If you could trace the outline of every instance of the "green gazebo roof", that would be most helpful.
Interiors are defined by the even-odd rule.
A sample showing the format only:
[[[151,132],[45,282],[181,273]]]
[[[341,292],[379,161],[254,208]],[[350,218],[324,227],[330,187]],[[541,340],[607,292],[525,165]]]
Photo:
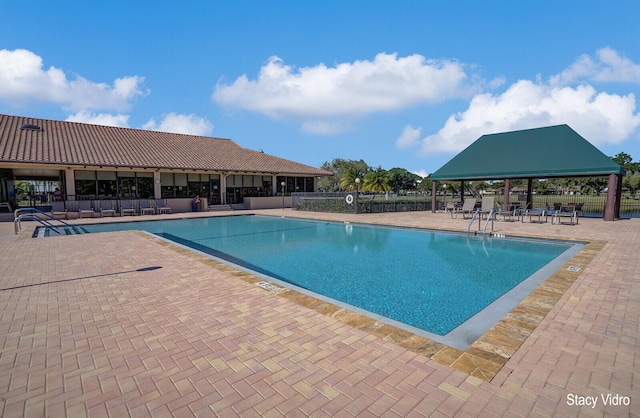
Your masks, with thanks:
[[[622,168],[567,125],[554,126],[486,135],[482,136],[429,177],[433,180],[475,180],[595,176],[603,176],[611,174],[626,174]]]

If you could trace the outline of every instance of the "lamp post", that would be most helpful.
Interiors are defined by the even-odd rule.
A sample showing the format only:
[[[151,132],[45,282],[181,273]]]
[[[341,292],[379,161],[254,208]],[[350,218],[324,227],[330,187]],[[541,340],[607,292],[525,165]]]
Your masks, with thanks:
[[[359,213],[358,212],[358,200],[359,188],[360,178],[356,178],[355,181],[356,188],[355,201],[355,214]]]
[[[282,208],[284,211],[285,201],[285,188],[286,184],[283,180],[283,182],[281,182],[282,192]]]
[[[447,184],[443,184],[443,191],[444,195],[443,202],[443,207],[445,210],[446,212],[446,194]]]

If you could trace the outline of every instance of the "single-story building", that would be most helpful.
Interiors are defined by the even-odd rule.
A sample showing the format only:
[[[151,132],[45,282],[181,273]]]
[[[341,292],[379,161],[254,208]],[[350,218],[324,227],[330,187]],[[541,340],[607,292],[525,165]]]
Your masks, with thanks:
[[[66,201],[83,200],[166,199],[174,211],[190,211],[191,201],[197,194],[202,198],[204,208],[219,206],[242,205],[247,208],[278,207],[283,204],[282,194],[289,196],[293,192],[315,192],[318,178],[334,174],[324,170],[242,147],[229,139],[208,137],[6,115],[0,115],[0,202],[8,202],[14,209],[17,205],[16,182],[22,180],[33,182],[54,182],[60,189],[54,198]],[[47,202],[50,197],[42,195],[37,201]]]

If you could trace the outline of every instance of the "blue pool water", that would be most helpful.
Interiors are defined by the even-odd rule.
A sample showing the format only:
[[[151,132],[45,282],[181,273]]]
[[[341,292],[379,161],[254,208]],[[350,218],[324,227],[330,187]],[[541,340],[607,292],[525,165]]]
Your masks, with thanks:
[[[499,298],[571,247],[570,243],[526,240],[492,239],[436,231],[366,226],[251,215],[172,220],[85,225],[79,228],[88,233],[136,229],[147,231],[234,263],[249,269],[390,319],[438,335],[445,335]]]

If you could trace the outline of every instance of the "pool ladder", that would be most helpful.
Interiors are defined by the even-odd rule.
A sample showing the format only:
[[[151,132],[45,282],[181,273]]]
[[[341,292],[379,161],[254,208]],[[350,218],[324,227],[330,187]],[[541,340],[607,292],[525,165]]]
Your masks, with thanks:
[[[26,208],[19,208],[14,211],[14,224],[15,234],[18,234],[22,228],[21,223],[22,220],[32,220],[37,222],[46,228],[53,231],[58,234],[61,234],[60,228],[65,227],[65,226],[74,229],[76,228],[60,219],[32,207],[28,207]],[[51,222],[58,222],[63,225],[56,225]]]
[[[482,234],[485,238],[488,225],[491,220],[491,232],[494,228],[494,210],[492,209],[489,213],[486,220],[483,229],[482,227]],[[481,222],[480,209],[477,209],[474,213],[470,222],[467,229],[467,233],[469,234],[472,225],[477,218],[478,220],[478,230],[481,230]]]

